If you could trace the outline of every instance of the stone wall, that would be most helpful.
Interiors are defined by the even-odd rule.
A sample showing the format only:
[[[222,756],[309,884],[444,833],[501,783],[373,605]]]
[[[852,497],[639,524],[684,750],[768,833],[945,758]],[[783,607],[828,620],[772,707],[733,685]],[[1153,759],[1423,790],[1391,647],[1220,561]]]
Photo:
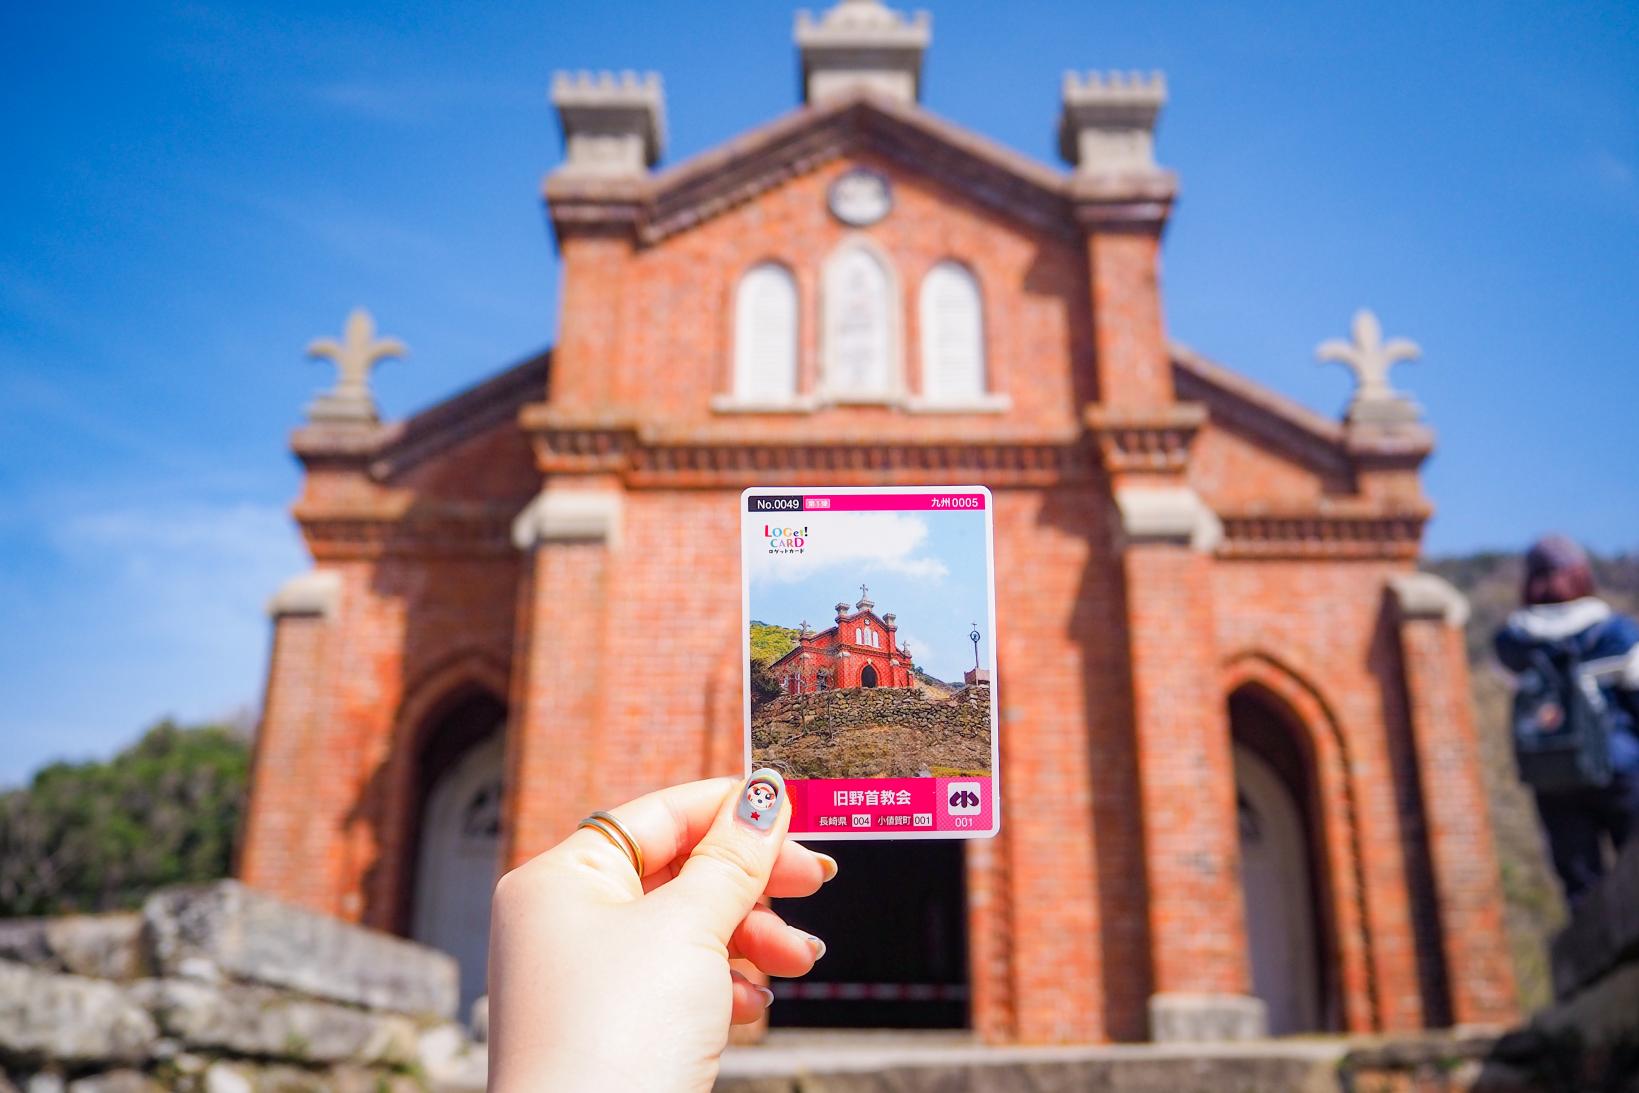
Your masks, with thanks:
[[[484,1047],[456,1020],[457,972],[452,958],[421,946],[284,904],[232,881],[158,891],[139,912],[0,922],[0,1093],[144,1093],[161,1090],[237,1093],[328,1091],[478,1090],[485,1084]]]
[[[1501,1036],[1434,1036],[1377,1045],[1350,1053],[1341,1068],[1345,1089],[1391,1093],[1512,1093],[1530,1090],[1639,1090],[1639,843],[1637,839],[1625,847],[1610,875],[1583,901],[1551,946],[1556,1000],[1522,1027]]]
[[[931,697],[918,688],[856,688],[783,696],[761,705],[752,713],[753,764],[773,767],[789,778],[840,778],[952,776],[958,774],[989,774],[991,766],[991,687],[983,683],[963,688],[946,697]]]

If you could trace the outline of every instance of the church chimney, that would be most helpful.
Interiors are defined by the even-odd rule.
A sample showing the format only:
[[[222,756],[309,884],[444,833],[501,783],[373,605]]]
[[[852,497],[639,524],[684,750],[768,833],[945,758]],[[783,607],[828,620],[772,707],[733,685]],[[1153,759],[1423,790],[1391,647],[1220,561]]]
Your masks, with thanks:
[[[862,88],[907,104],[919,101],[922,56],[931,39],[931,16],[924,10],[909,16],[884,6],[879,0],[842,0],[816,20],[806,9],[797,13],[794,37],[801,59],[804,101],[813,105]]]
[[[641,176],[660,159],[665,139],[664,95],[659,73],[649,72],[640,77],[633,71],[582,73],[556,72],[550,98],[558,113],[567,151],[560,173],[610,177]]]
[[[1082,174],[1141,174],[1157,172],[1153,149],[1154,128],[1166,97],[1165,77],[1159,71],[1149,74],[1112,72],[1105,74],[1090,72],[1084,77],[1066,72],[1063,84],[1063,104],[1059,127],[1059,154]]]

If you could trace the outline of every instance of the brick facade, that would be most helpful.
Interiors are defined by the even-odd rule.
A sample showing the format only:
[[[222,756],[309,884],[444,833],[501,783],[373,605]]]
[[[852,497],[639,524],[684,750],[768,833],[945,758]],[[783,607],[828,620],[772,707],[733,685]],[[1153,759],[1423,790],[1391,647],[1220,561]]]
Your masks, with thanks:
[[[749,484],[986,484],[995,494],[1003,799],[1035,804],[1008,811],[999,838],[967,847],[971,1024],[990,1041],[1050,1042],[1187,1036],[1192,1013],[1231,1017],[1252,989],[1236,827],[1233,695],[1286,735],[1311,840],[1328,1026],[1360,1031],[1508,1020],[1515,1007],[1460,636],[1452,620],[1409,607],[1395,585],[1413,571],[1427,508],[1416,481],[1430,438],[1421,427],[1347,425],[1320,418],[1165,339],[1157,271],[1171,176],[1135,183],[1064,176],[868,88],[834,96],[674,168],[633,178],[550,177],[546,189],[564,272],[559,343],[551,351],[402,423],[309,424],[293,440],[308,473],[295,511],[319,572],[337,575],[322,603],[278,612],[240,873],[247,882],[339,917],[404,930],[428,732],[463,701],[484,694],[507,708],[503,864],[513,866],[564,836],[585,813],[665,784],[741,769],[737,493]],[[1006,402],[967,412],[920,414],[907,404],[808,404],[799,412],[743,412],[721,402],[732,381],[734,284],[756,262],[780,261],[798,284],[798,390],[816,391],[822,363],[820,270],[840,243],[864,235],[894,267],[907,385],[916,390],[920,335],[914,288],[938,261],[959,260],[982,286],[987,386]],[[859,166],[890,180],[892,213],[864,229],[843,224],[827,209],[827,187]]]

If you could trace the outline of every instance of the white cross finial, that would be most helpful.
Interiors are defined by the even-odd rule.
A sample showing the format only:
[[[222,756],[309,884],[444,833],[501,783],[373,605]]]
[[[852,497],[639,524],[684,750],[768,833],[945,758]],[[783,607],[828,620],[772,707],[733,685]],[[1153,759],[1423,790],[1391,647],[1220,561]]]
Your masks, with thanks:
[[[376,420],[376,409],[369,385],[369,376],[374,366],[382,360],[403,357],[407,352],[406,346],[395,338],[376,338],[376,327],[372,316],[364,308],[355,308],[344,323],[343,339],[318,338],[308,346],[307,354],[310,359],[330,360],[337,368],[337,380],[333,389],[320,397],[309,409],[309,419],[335,421]]]
[[[1377,420],[1416,418],[1416,407],[1405,394],[1393,388],[1389,381],[1390,368],[1397,362],[1415,360],[1421,356],[1421,348],[1409,339],[1397,338],[1384,342],[1380,323],[1372,311],[1362,308],[1356,312],[1352,324],[1352,343],[1333,338],[1321,343],[1316,350],[1317,361],[1342,363],[1355,374],[1356,389],[1347,414],[1350,420],[1370,419]]]
[[[1317,360],[1342,362],[1354,372],[1357,384],[1356,400],[1373,401],[1395,398],[1400,395],[1388,382],[1389,371],[1392,365],[1402,360],[1414,360],[1421,355],[1420,347],[1407,339],[1395,338],[1384,344],[1380,322],[1370,309],[1360,309],[1355,314],[1352,325],[1353,343],[1334,339],[1323,342],[1316,349]]]
[[[863,582],[860,586],[861,590],[861,599],[863,600],[867,598],[868,594],[868,587]]]

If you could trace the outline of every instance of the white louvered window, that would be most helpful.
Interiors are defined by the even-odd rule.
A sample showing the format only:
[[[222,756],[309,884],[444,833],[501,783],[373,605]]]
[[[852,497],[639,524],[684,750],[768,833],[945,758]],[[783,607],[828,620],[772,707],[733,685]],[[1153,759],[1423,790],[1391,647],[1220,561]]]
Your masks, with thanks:
[[[843,399],[866,400],[891,396],[898,391],[899,364],[895,319],[898,307],[892,276],[882,259],[865,246],[854,243],[837,252],[826,265],[822,289],[825,383],[826,394]]]
[[[923,398],[932,403],[970,402],[982,398],[986,390],[986,376],[982,304],[977,280],[967,268],[951,260],[937,264],[925,277],[920,290],[919,315]]]
[[[767,262],[752,267],[741,277],[735,296],[734,395],[741,402],[778,404],[792,401],[797,393],[798,329],[798,299],[796,283],[790,271],[777,263]]]

